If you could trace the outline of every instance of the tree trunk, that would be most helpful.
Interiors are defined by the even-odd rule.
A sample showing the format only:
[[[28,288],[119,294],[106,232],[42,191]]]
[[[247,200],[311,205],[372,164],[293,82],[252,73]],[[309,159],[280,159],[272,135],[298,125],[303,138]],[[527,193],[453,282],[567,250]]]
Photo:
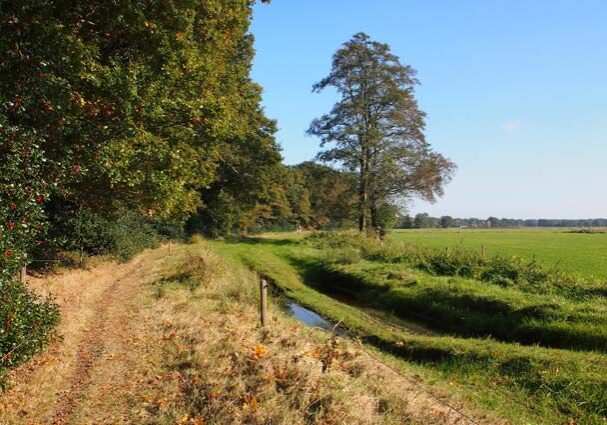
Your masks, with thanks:
[[[378,219],[377,214],[377,208],[374,202],[371,202],[369,209],[370,211],[371,228],[375,233],[379,233]]]
[[[361,180],[359,192],[359,232],[366,232],[367,226],[366,214],[367,198],[367,192],[366,187],[365,180],[363,177]]]
[[[361,166],[359,188],[359,232],[366,232],[367,228],[367,216],[368,194],[367,171],[367,165],[365,160],[361,160]]]

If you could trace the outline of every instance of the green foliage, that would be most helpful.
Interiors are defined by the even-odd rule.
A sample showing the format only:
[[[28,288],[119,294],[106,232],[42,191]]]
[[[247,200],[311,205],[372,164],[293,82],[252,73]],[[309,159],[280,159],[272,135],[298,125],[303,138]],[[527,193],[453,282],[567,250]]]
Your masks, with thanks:
[[[118,209],[113,215],[105,216],[85,208],[79,208],[71,211],[63,204],[62,214],[52,214],[52,235],[55,242],[49,249],[64,251],[81,251],[87,255],[108,255],[123,261],[129,260],[138,252],[144,249],[157,246],[158,242],[168,237],[175,238],[181,237],[181,225],[157,218],[147,217],[127,209]],[[34,254],[46,256],[50,253],[42,251]]]
[[[43,299],[28,292],[24,284],[14,281],[21,267],[27,263],[25,253],[33,247],[43,243],[44,215],[42,205],[59,183],[63,174],[61,164],[47,160],[40,148],[41,139],[36,133],[14,126],[7,126],[5,120],[0,119],[0,376],[5,368],[22,362],[45,346],[53,335],[53,330],[59,319],[58,307],[49,299]],[[47,179],[49,173],[53,176]]]
[[[250,79],[250,70],[254,53],[252,36],[248,33],[254,1],[224,0],[106,2],[93,0],[70,4],[48,0],[37,0],[30,2],[5,1],[0,4],[0,43],[3,53],[0,63],[0,111],[11,125],[17,125],[40,133],[39,152],[50,160],[68,165],[69,177],[63,181],[65,191],[53,197],[51,204],[96,211],[98,220],[111,219],[128,210],[138,217],[154,217],[172,237],[182,233],[180,227],[189,214],[198,210],[199,228],[218,234],[247,226],[256,220],[255,214],[266,206],[267,193],[272,191],[273,170],[280,162],[279,149],[274,139],[275,123],[266,117],[260,105],[262,89]],[[86,236],[90,252],[123,251],[118,248],[108,248],[107,238],[119,240],[108,228]],[[60,220],[71,218],[55,208],[54,235],[70,228]],[[118,245],[146,246],[148,242],[127,242]],[[54,170],[44,169],[45,178],[53,177]],[[65,241],[66,245],[80,245],[80,241]],[[100,222],[88,224],[94,228],[102,226]]]
[[[56,336],[53,330],[60,321],[59,307],[49,298],[42,298],[30,293],[23,283],[12,281],[3,281],[0,288],[0,386],[2,382],[2,372],[10,367],[21,363],[44,348],[52,338]]]
[[[415,216],[413,224],[414,227],[419,229],[424,228],[432,228],[437,227],[437,221],[431,217],[426,213],[420,213]]]
[[[401,63],[399,58],[392,53],[388,45],[371,40],[365,33],[357,33],[333,55],[331,73],[315,85],[313,90],[319,92],[330,87],[335,89],[341,97],[330,112],[313,121],[307,133],[321,138],[321,147],[327,148],[317,156],[323,161],[339,163],[346,169],[356,174],[356,189],[358,193],[358,218],[360,231],[366,231],[368,217],[372,229],[379,233],[385,232],[386,218],[385,205],[393,203],[397,197],[401,199],[414,195],[431,201],[442,194],[444,186],[451,178],[455,165],[446,158],[432,150],[424,135],[425,113],[420,110],[414,95],[415,86],[419,83],[414,69]]]
[[[211,188],[202,191],[202,198],[205,204],[190,221],[188,226],[191,233],[200,232],[213,237],[237,233],[253,233],[263,231],[288,230],[311,228],[333,228],[352,225],[355,207],[355,196],[352,190],[352,176],[348,173],[338,171],[326,166],[308,162],[293,166],[285,166],[278,163],[278,152],[272,138],[259,141],[259,145],[253,146],[251,140],[240,148],[237,144],[228,149],[235,152],[229,162],[222,164],[219,171],[222,176]],[[243,146],[255,147],[255,152],[245,151]],[[266,154],[262,157],[256,156],[266,148]]]
[[[316,228],[336,228],[353,226],[356,214],[356,194],[354,189],[355,183],[355,176],[350,173],[337,170],[311,161],[307,161],[292,167],[299,183],[303,185],[308,194],[310,209],[310,225]]]
[[[43,234],[44,211],[42,205],[56,185],[61,172],[59,164],[50,163],[44,156],[39,146],[40,139],[35,132],[28,132],[14,126],[6,126],[4,121],[0,120],[0,273],[0,277],[3,281],[11,279],[25,262],[23,256],[32,245],[42,242]],[[56,177],[48,180],[46,174],[52,171]]]
[[[385,202],[374,207],[374,228],[378,235],[383,240],[390,230],[394,228],[398,220],[399,208],[395,205]]]
[[[99,255],[105,253],[115,256],[121,260],[125,261],[131,258],[138,252],[144,249],[157,246],[159,237],[158,233],[151,222],[147,219],[130,211],[125,211],[123,215],[109,220],[98,219],[91,222],[92,228],[83,227],[84,233],[84,240],[91,251],[96,250]],[[99,245],[95,244],[94,239],[95,237],[94,226],[98,226],[99,233],[103,239]],[[92,238],[87,240],[87,237]]]
[[[236,139],[246,140],[255,131],[263,132],[260,118],[251,119],[250,115],[260,114],[258,89],[248,78],[253,53],[251,37],[247,35],[253,2],[212,0],[198,1],[109,2],[90,0],[73,4],[48,0],[36,0],[31,2],[6,1],[0,7],[2,29],[0,36],[3,55],[0,65],[0,108],[10,123],[34,129],[47,137],[40,147],[49,159],[64,161],[71,157],[70,195],[77,203],[100,209],[113,207],[117,201],[138,210],[166,216],[195,211],[200,204],[198,189],[213,183],[226,146]]]

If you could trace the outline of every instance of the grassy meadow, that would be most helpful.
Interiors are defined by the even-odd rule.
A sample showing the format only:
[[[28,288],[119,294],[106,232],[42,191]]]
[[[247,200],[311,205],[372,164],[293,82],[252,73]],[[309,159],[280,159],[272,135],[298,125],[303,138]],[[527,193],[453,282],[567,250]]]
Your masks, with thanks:
[[[270,277],[286,296],[336,322],[341,321],[351,334],[409,366],[414,365],[428,379],[446,386],[471,402],[517,424],[552,423],[603,424],[607,415],[607,320],[607,285],[583,270],[565,270],[550,264],[548,255],[540,262],[541,250],[536,257],[485,254],[453,245],[448,249],[434,249],[420,243],[408,244],[402,242],[403,234],[399,233],[385,244],[353,234],[275,234],[262,237],[211,242],[217,251]],[[513,238],[538,237],[548,248],[550,237],[557,239],[571,236],[577,240],[580,235],[545,232],[515,232]],[[601,239],[604,235],[581,235]],[[497,231],[484,236],[484,242]],[[440,247],[435,238],[433,247]]]
[[[593,276],[607,279],[607,233],[573,233],[575,229],[556,228],[528,229],[439,229],[397,230],[390,235],[393,240],[419,244],[442,249],[446,247],[460,247],[480,251],[484,244],[488,254],[496,254],[510,256],[514,255],[536,260],[547,267],[554,267],[588,276]]]

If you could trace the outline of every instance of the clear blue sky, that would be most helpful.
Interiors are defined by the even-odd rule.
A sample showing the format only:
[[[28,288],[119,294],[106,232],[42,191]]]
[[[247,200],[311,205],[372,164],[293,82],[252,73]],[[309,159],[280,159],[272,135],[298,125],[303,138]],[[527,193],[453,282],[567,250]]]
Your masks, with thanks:
[[[607,217],[607,0],[463,0],[459,1],[391,0],[273,0],[271,5],[256,5],[253,29],[257,52],[253,76],[264,88],[264,103],[268,115],[278,120],[280,130],[277,137],[282,146],[286,163],[292,164],[313,158],[319,149],[318,140],[304,135],[310,121],[330,109],[337,99],[334,93],[313,94],[310,87],[329,72],[332,53],[356,32],[363,31],[379,41],[388,43],[403,62],[416,68],[422,85],[417,92],[419,103],[428,116],[426,134],[433,147],[456,162],[459,168],[444,197],[433,205],[415,201],[410,208],[412,213],[426,211],[436,216],[447,214],[460,217],[572,218]]]

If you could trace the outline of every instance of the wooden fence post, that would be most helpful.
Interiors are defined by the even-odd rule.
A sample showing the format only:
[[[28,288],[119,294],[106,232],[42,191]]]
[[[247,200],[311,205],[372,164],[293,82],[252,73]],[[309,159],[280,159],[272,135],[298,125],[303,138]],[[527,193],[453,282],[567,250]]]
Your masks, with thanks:
[[[20,271],[20,281],[21,283],[25,283],[27,279],[27,268],[26,264],[27,254],[24,254],[23,256],[23,260],[24,262],[22,267]]]
[[[267,295],[268,283],[265,277],[261,276],[259,281],[260,285],[260,311],[261,327],[265,327],[267,323]]]
[[[482,256],[485,256],[486,254],[486,248],[484,244],[482,244],[481,249]]]
[[[168,245],[168,254],[170,257],[172,249],[171,248],[171,240],[169,240]]]

